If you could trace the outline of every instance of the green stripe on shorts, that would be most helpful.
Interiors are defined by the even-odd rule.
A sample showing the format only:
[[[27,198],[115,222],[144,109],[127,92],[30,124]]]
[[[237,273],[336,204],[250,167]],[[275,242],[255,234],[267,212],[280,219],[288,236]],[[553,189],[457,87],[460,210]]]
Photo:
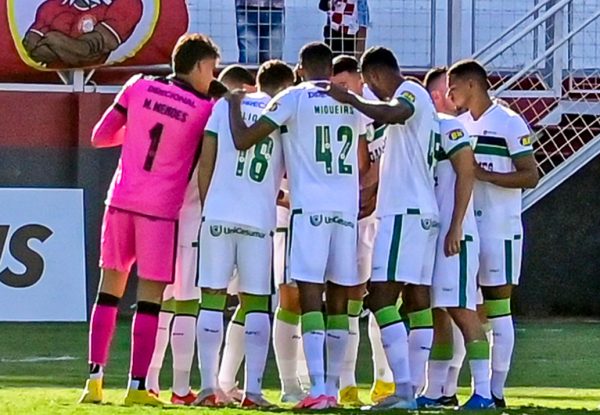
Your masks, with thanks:
[[[293,235],[293,227],[295,216],[302,213],[302,209],[293,209],[290,216],[289,227],[289,232],[287,236],[287,241],[289,241],[287,244],[287,252],[286,259],[291,256],[292,241]],[[287,277],[289,277],[286,266],[284,269],[284,282],[289,283],[291,279],[291,275],[289,281]]]
[[[468,261],[467,244],[465,240],[460,241],[459,264],[459,308],[466,308],[466,304],[467,300],[466,295],[467,286],[468,266]]]
[[[402,227],[402,215],[394,215],[394,221],[392,235],[392,239],[388,258],[387,275],[387,281],[395,281],[400,243]]]
[[[513,282],[513,272],[512,267],[513,257],[512,240],[504,240],[505,267],[506,283],[511,286]]]

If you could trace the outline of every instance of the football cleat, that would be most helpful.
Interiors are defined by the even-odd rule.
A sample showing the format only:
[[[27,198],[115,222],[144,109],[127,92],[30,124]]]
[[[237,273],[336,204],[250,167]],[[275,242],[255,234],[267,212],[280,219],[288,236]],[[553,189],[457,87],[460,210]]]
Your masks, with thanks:
[[[161,400],[156,396],[147,390],[128,389],[124,401],[124,406],[141,405],[150,406],[161,407],[167,404],[167,403]]]
[[[283,392],[280,399],[282,403],[297,403],[306,398],[307,394],[300,388],[297,389],[299,390],[287,391]]]
[[[226,397],[226,401],[230,402],[234,402],[238,403],[242,401],[243,397],[243,391],[236,387],[235,385],[234,387],[227,391],[223,391],[223,392]]]
[[[83,392],[78,402],[81,404],[85,403],[89,403],[98,404],[102,402],[103,398],[103,382],[102,377],[98,379],[87,379],[85,387]]]
[[[199,392],[195,400],[192,404],[192,406],[211,407],[222,407],[223,405],[219,400],[217,393],[217,391],[211,389],[207,389]]]
[[[335,406],[330,406],[335,402],[335,398],[325,395],[320,395],[316,397],[309,396],[306,397],[295,406],[294,409],[309,409],[318,410],[327,409]]]
[[[330,408],[337,408],[339,407],[338,400],[335,396],[328,396],[329,409]]]
[[[196,400],[197,396],[193,391],[189,390],[187,394],[183,396],[177,395],[176,393],[172,393],[171,398],[171,403],[175,405],[179,405],[190,406]]]
[[[263,394],[256,394],[246,393],[243,398],[240,407],[246,409],[272,409],[276,408],[276,406],[264,398]]]
[[[451,395],[453,396],[443,396],[438,400],[443,407],[458,407],[459,403],[458,399],[456,395]]]
[[[492,394],[492,398],[497,409],[498,408],[505,408],[507,407],[506,402],[504,397],[500,398],[498,398]]]
[[[385,382],[378,379],[373,385],[370,392],[370,398],[373,403],[377,403],[394,394],[395,390],[395,384],[392,382]]]
[[[391,395],[374,405],[369,407],[365,407],[366,410],[381,411],[393,409],[400,409],[413,410],[417,409],[417,403],[415,399],[408,399],[400,397],[396,395]]]
[[[485,398],[475,393],[465,404],[461,406],[461,409],[470,410],[491,409],[495,409],[494,399],[490,398]]]
[[[339,403],[344,406],[351,406],[360,407],[365,405],[360,399],[358,393],[359,391],[357,386],[348,386],[340,390],[339,395]]]
[[[442,398],[438,398],[436,399],[427,397],[423,395],[418,397],[417,396],[416,402],[419,409],[438,408],[442,408],[443,406],[441,402]]]

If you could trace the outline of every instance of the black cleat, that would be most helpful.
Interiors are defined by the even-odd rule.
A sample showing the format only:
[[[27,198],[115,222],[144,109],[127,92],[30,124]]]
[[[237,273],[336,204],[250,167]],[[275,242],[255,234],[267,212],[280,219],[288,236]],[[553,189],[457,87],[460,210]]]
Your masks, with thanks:
[[[456,395],[457,394],[450,396],[442,396],[442,397],[438,399],[438,401],[442,406],[447,407],[455,407],[459,406],[459,402]]]
[[[492,394],[492,398],[495,404],[496,408],[506,408],[506,402],[504,398],[498,398]]]

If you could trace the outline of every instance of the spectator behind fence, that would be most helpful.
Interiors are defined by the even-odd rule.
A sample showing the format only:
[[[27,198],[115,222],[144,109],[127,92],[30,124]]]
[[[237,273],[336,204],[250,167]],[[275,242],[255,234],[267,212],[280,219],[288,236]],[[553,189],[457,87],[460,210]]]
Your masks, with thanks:
[[[271,59],[281,59],[283,54],[284,30],[285,0],[236,0],[237,39],[239,51],[239,63],[246,64],[258,64]]]
[[[328,13],[327,22],[323,29],[324,40],[331,48],[335,55],[346,54],[355,56],[359,59],[365,49],[367,33],[367,29],[370,25],[370,20],[368,4],[367,0],[320,0],[319,5],[319,9]]]

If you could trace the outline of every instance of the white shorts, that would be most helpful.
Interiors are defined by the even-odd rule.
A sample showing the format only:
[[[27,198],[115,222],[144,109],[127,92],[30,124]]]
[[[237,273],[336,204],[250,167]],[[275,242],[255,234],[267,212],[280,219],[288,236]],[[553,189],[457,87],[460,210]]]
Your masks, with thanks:
[[[439,226],[436,218],[419,214],[402,214],[386,216],[380,219],[374,245],[371,282],[380,282],[393,281],[417,285],[431,286]]]
[[[302,209],[292,210],[290,219],[288,267],[286,282],[293,280],[301,282],[316,283],[321,284],[328,281],[345,286],[354,286],[360,284],[357,267],[357,221],[355,216],[344,213],[329,212],[313,213],[302,213]]]
[[[376,218],[372,217],[367,217],[358,221],[358,246],[357,250],[358,270],[358,276],[361,283],[367,282],[371,278],[373,251],[374,243],[377,230],[377,226],[378,222]]]
[[[518,285],[520,279],[523,242],[522,235],[515,235],[509,239],[494,238],[484,237],[480,235],[481,239],[480,256],[479,285],[486,287],[494,287],[506,285]]]
[[[198,232],[201,220],[200,213],[200,207],[188,208],[184,206],[180,214],[177,235],[178,244],[175,265],[175,272],[173,284],[167,285],[163,294],[163,299],[166,300],[173,298],[178,301],[184,301],[198,299],[200,295],[196,283],[198,276]]]
[[[461,243],[461,250],[459,254],[447,258],[444,253],[444,245],[445,233],[443,230],[438,239],[436,257],[433,275],[432,286],[432,307],[437,308],[452,307],[465,308],[471,310],[476,310],[477,300],[477,274],[479,266],[479,239],[471,235],[465,235],[465,239]]]
[[[272,290],[272,271],[271,267],[273,243],[271,233],[251,227],[231,223],[216,221],[205,221],[200,229],[199,281],[198,285],[203,288],[218,289],[227,289],[236,267],[239,275],[239,292],[258,295],[270,295]]]

